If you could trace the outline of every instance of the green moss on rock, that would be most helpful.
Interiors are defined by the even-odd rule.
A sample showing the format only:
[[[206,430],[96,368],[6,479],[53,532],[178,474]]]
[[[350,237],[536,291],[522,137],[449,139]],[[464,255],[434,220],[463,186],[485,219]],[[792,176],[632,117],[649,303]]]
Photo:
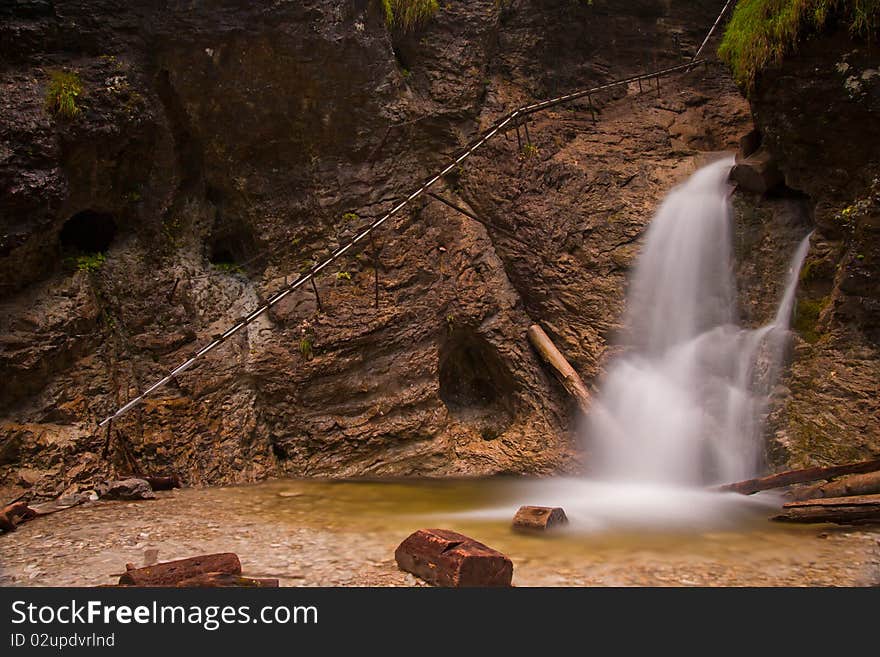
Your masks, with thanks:
[[[750,91],[759,72],[768,66],[779,62],[786,55],[796,50],[799,43],[811,34],[822,30],[832,18],[838,18],[848,23],[852,32],[869,39],[875,38],[880,22],[880,0],[739,0],[724,35],[718,55],[732,67],[737,84]]]
[[[810,343],[814,343],[818,341],[821,335],[818,329],[819,318],[822,312],[829,301],[828,297],[819,300],[809,299],[802,299],[798,300],[792,325],[799,335],[806,341]]]

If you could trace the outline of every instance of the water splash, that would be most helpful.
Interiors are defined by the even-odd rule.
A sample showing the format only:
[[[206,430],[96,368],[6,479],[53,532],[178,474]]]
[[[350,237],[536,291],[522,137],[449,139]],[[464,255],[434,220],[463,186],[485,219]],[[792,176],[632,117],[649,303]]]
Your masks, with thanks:
[[[607,479],[651,484],[692,485],[738,480],[754,475],[759,466],[761,454],[761,418],[783,354],[799,272],[809,247],[809,234],[801,243],[792,260],[785,289],[773,322],[756,330],[744,329],[734,325],[736,292],[732,275],[729,190],[727,180],[734,158],[726,158],[703,168],[667,196],[648,230],[645,245],[637,263],[627,303],[625,355],[612,362],[593,407],[587,433],[596,475]]]

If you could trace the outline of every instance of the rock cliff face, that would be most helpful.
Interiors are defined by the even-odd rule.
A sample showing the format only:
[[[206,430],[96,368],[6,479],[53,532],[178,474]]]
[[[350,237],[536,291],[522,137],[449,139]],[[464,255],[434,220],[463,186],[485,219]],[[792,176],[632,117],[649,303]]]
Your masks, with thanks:
[[[880,71],[876,47],[853,39],[845,30],[833,30],[804,42],[797,53],[761,75],[751,104],[766,146],[775,155],[788,187],[804,194],[816,227],[801,280],[795,324],[799,338],[795,344],[792,366],[771,419],[770,453],[776,461],[801,465],[833,463],[880,454],[880,152]]]
[[[0,9],[0,337],[0,473],[6,486],[29,485],[45,495],[99,473],[105,437],[93,422],[144,387],[402,197],[483,127],[521,102],[678,62],[693,53],[721,6],[714,0],[651,0],[581,3],[559,0],[446,2],[431,23],[411,34],[389,34],[377,3],[364,0],[149,2],[19,0]],[[320,306],[309,288],[292,296],[160,393],[113,425],[110,458],[118,472],[177,470],[191,484],[249,481],[273,475],[358,476],[547,473],[580,468],[573,407],[524,341],[528,324],[539,320],[588,380],[596,376],[621,314],[627,271],[646,223],[668,188],[692,170],[701,152],[731,149],[750,124],[747,106],[722,68],[715,65],[640,94],[638,88],[595,97],[598,124],[584,103],[538,116],[529,127],[535,149],[521,152],[512,133],[495,141],[445,183],[444,194],[480,221],[428,200],[389,225],[364,253],[353,256],[318,282]],[[79,116],[63,120],[43,108],[49,74],[59,69],[82,79]],[[858,272],[860,251],[847,246],[847,271]],[[104,262],[82,261],[82,254],[103,252]],[[380,304],[374,308],[373,282],[378,269]]]

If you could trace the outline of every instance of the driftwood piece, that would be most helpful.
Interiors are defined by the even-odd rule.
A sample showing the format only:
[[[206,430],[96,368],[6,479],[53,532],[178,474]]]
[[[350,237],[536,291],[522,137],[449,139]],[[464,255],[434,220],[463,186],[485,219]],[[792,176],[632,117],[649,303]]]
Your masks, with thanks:
[[[804,500],[862,495],[880,494],[880,471],[846,476],[827,482],[803,487],[793,491],[791,495],[792,499],[800,501]]]
[[[464,535],[441,529],[422,529],[413,533],[400,544],[395,552],[396,562],[402,570],[411,573],[436,586],[453,587],[506,587],[511,585],[514,564],[508,557],[497,551]]]
[[[148,586],[176,586],[179,582],[208,573],[221,573],[235,575],[240,575],[242,571],[240,560],[235,553],[220,553],[199,556],[157,564],[140,568],[130,568],[131,563],[126,565],[127,572],[121,575],[119,581],[119,585]]]
[[[568,523],[567,517],[563,509],[559,507],[522,506],[515,515],[513,521],[513,530],[521,532],[542,532],[558,528]]]
[[[153,491],[164,491],[182,487],[182,483],[178,475],[174,474],[175,475],[161,476],[143,476],[142,478],[148,482]]]
[[[31,507],[36,516],[41,516],[48,515],[74,507],[84,503],[88,499],[84,496],[80,496],[66,503],[63,503],[58,499],[35,505]]]
[[[551,366],[556,376],[564,387],[575,400],[583,413],[587,413],[590,406],[590,394],[579,374],[574,369],[563,355],[556,347],[541,327],[536,324],[529,328],[527,334],[530,342],[544,361]]]
[[[880,523],[880,495],[858,496],[827,498],[790,502],[784,505],[782,513],[771,518],[775,521],[785,522],[808,523],[862,524],[871,523]]]
[[[29,507],[27,503],[23,501],[18,501],[5,506],[0,513],[0,528],[7,532],[14,531],[16,526],[27,520],[36,517],[37,513]]]
[[[175,586],[182,588],[207,588],[230,587],[261,588],[274,588],[279,587],[279,579],[274,579],[252,578],[228,573],[214,572],[197,575],[180,581]]]
[[[716,490],[723,492],[736,492],[748,495],[761,491],[773,489],[795,484],[811,482],[846,475],[880,471],[880,459],[864,461],[835,466],[823,467],[815,467],[783,472],[763,477],[720,486]]]

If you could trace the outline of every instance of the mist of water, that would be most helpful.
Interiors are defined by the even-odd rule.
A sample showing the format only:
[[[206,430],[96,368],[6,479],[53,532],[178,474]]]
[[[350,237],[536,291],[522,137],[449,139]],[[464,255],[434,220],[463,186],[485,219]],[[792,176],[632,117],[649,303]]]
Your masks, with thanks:
[[[761,419],[783,352],[800,269],[809,247],[809,235],[803,240],[792,258],[782,299],[772,322],[756,330],[736,326],[736,292],[732,272],[729,190],[727,180],[734,159],[728,157],[703,168],[668,195],[650,225],[628,294],[624,354],[611,363],[591,412],[587,438],[595,474],[601,478],[651,484],[694,485],[743,479],[754,475],[762,462]]]

